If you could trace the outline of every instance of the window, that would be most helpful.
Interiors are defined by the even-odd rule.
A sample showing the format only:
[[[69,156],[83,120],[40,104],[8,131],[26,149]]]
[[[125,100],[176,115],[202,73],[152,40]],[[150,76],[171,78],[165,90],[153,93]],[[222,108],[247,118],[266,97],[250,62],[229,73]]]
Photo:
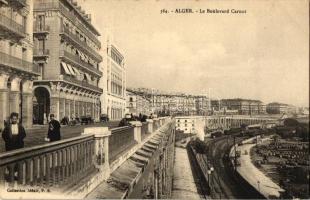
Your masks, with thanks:
[[[41,51],[45,49],[45,41],[43,40],[38,40],[38,43],[39,51]]]

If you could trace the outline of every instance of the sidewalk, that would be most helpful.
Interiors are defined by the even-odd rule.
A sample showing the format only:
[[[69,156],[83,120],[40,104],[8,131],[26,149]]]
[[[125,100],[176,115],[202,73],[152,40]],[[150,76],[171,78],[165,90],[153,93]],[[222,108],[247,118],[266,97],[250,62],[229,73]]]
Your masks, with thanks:
[[[37,145],[46,144],[47,142],[43,139],[47,136],[47,132],[48,126],[46,125],[34,125],[33,127],[26,129],[26,138],[24,139],[25,147],[29,147]],[[61,128],[61,135],[62,139],[65,139],[75,137],[80,135],[84,130],[84,128],[91,127],[106,127],[113,128],[118,126],[119,121],[110,121],[107,123],[98,123],[87,125],[78,125],[72,126],[62,125]],[[5,145],[1,134],[0,145],[0,153],[5,151]]]
[[[245,151],[249,152],[252,147],[256,145],[257,144],[243,144],[242,146],[238,146],[237,149],[241,151],[241,155],[239,159],[240,161],[241,166],[237,168],[238,173],[253,186],[258,191],[267,198],[269,198],[269,196],[275,196],[279,197],[280,195],[279,191],[285,191],[281,188],[262,172],[252,163],[251,159],[250,154],[245,155],[244,153]]]
[[[198,193],[191,169],[190,162],[188,157],[187,150],[184,148],[176,147],[175,150],[175,159],[174,157],[175,162],[174,167],[173,182],[172,195],[171,199],[200,199],[200,195]]]

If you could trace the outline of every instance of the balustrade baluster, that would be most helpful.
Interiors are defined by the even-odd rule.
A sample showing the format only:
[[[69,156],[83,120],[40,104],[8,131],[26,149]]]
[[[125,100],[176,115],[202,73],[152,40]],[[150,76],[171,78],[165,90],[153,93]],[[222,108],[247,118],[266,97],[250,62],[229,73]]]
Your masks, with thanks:
[[[66,170],[66,163],[67,165],[66,158],[66,151],[64,148],[62,151],[62,166],[61,164],[62,172],[62,177],[61,181],[64,182],[66,178],[67,175]]]
[[[39,161],[39,157],[35,157],[33,160],[33,183],[35,187],[38,183],[38,177],[39,167],[38,169]]]
[[[57,173],[56,177],[57,181],[56,183],[57,185],[61,182],[62,178],[62,163],[63,165],[62,160],[62,151],[57,151],[57,166],[58,164],[57,168],[57,172],[56,170]]]
[[[14,163],[12,163],[8,165],[9,175],[8,179],[9,185],[10,187],[14,186],[14,181],[15,167],[16,164]]]
[[[30,185],[32,180],[32,176],[31,163],[31,159],[27,159],[26,162],[26,185]]]
[[[25,183],[24,174],[23,163],[25,162],[21,161],[19,162],[18,163],[18,184],[24,184]]]
[[[79,144],[77,146],[77,169],[79,175],[81,171],[81,146],[83,145]]]
[[[45,166],[44,159],[44,155],[43,155],[41,156],[40,157],[40,171],[39,175],[40,173],[39,178],[39,185],[43,185],[44,183],[44,164]]]
[[[70,167],[71,171],[71,175],[74,179],[75,175],[74,166],[74,158],[75,160],[74,152],[74,147],[72,147],[74,146],[70,147],[70,159],[71,157],[70,162],[71,162]]]
[[[78,177],[78,171],[79,173],[78,166],[78,149],[79,145],[75,145],[74,149],[75,151],[74,150],[75,154],[74,153],[75,161],[74,163],[76,164],[74,164],[75,168],[75,173]]]
[[[6,183],[5,179],[6,181],[6,168],[7,170],[6,166],[1,166],[0,169],[0,189],[5,186],[5,181]]]
[[[88,150],[87,148],[88,152],[88,157],[87,155],[88,159],[88,164],[87,162],[88,166],[87,168],[89,169],[91,166],[92,161],[91,154],[91,142],[87,142],[88,144]]]
[[[47,154],[46,157],[46,184],[49,188],[50,184],[50,177],[51,173],[50,169],[51,163],[51,154]]]
[[[52,169],[51,167],[52,180],[51,185],[57,184],[56,183],[56,173],[57,163],[58,165],[57,160],[57,154],[58,153],[54,152],[52,154]]]
[[[66,156],[67,154],[66,159],[66,165],[67,177],[68,179],[71,175],[71,173],[70,166],[71,168],[70,164],[71,165],[70,159],[71,161],[70,152],[70,148],[66,148]]]
[[[84,158],[83,161],[84,159],[83,166],[83,172],[84,170],[84,173],[87,168],[87,142],[85,142],[84,145],[84,150],[83,155],[84,153]]]
[[[86,144],[85,141],[82,145],[82,161],[81,159],[82,167],[82,172],[84,172],[86,168],[85,165],[86,167]]]

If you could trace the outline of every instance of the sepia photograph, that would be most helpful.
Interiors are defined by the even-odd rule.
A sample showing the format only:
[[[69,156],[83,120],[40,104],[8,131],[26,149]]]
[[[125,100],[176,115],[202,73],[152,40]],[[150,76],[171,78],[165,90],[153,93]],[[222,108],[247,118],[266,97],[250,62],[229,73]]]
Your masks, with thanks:
[[[310,199],[309,116],[309,22],[310,0],[85,0],[0,0],[0,134],[0,199],[90,199],[306,199]]]

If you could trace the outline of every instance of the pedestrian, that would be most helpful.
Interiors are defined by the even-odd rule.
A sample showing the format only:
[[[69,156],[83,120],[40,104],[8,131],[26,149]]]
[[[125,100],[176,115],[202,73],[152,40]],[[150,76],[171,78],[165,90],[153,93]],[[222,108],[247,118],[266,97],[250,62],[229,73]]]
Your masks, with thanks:
[[[128,114],[126,114],[125,117],[126,118],[124,118],[120,121],[118,126],[120,127],[125,126],[130,126],[130,121],[134,121],[132,119],[132,115]]]
[[[10,116],[10,122],[7,123],[2,133],[2,137],[5,143],[5,150],[8,151],[23,148],[24,146],[24,141],[23,141],[26,136],[26,133],[24,127],[20,124],[18,122],[18,113],[14,112],[12,112]]]
[[[50,114],[50,120],[48,128],[48,131],[47,140],[51,142],[60,140],[61,138],[60,130],[61,126],[60,124],[55,118],[54,114]]]
[[[18,113],[14,112],[12,112],[10,116],[10,121],[6,122],[5,127],[2,133],[2,137],[5,143],[5,150],[8,151],[19,149],[24,147],[24,141],[23,141],[26,136],[26,133],[24,127],[20,124],[18,122]],[[17,164],[16,162],[13,169],[14,175],[14,180],[17,180],[19,168]],[[6,180],[10,182],[9,174],[11,174],[11,168],[7,167],[7,168],[4,175]]]

